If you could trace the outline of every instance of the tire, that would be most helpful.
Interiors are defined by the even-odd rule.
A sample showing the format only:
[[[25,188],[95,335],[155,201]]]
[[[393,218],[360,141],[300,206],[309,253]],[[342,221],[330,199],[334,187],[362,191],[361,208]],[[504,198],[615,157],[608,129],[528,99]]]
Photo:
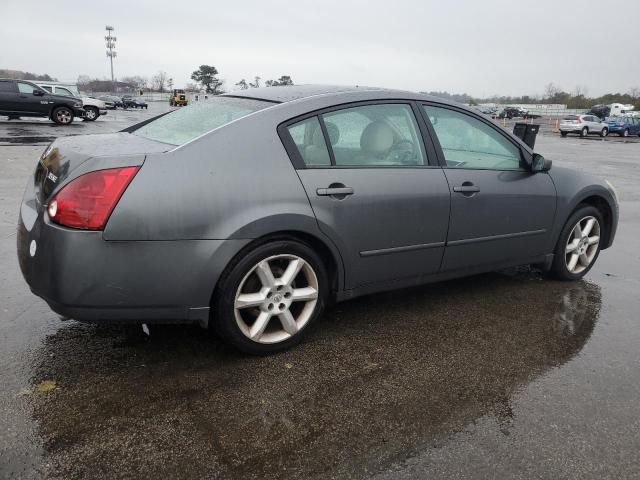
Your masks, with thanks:
[[[563,137],[567,137],[568,133],[569,132],[560,132],[562,138]]]
[[[629,135],[629,129],[625,129],[621,134],[622,137],[628,137]]]
[[[62,125],[69,125],[73,123],[74,115],[73,111],[67,107],[61,106],[63,107],[58,107],[53,110],[51,115],[51,119],[57,124]]]
[[[554,258],[550,272],[555,278],[572,281],[579,280],[585,276],[596,262],[600,252],[600,246],[605,233],[605,227],[601,212],[593,206],[584,205],[578,208],[568,219],[560,235],[554,254]],[[575,228],[580,221],[583,232],[585,226],[593,218],[595,222],[588,233],[587,239],[598,237],[597,243],[591,244],[592,240],[582,241],[582,243],[576,239]],[[574,254],[580,256],[572,268],[572,258]],[[567,251],[571,246],[569,239],[575,246],[573,250]],[[583,262],[582,252],[585,256],[588,262]]]
[[[87,121],[95,121],[100,115],[99,110],[95,107],[91,106],[87,106],[86,108],[85,106],[85,111],[84,120]]]
[[[582,137],[586,137],[587,136],[589,132],[587,127],[583,127],[580,133],[581,138]]]
[[[282,239],[259,245],[247,252],[242,252],[229,265],[219,280],[212,304],[212,326],[221,337],[244,353],[256,355],[266,355],[285,350],[300,342],[303,335],[322,313],[326,303],[328,288],[328,281],[325,267],[320,257],[307,245],[294,240]],[[301,265],[300,270],[287,282],[284,272],[292,272]],[[294,301],[297,294],[301,299]]]
[[[607,137],[609,132],[608,133],[608,129],[606,127],[601,130],[600,135],[602,137]]]

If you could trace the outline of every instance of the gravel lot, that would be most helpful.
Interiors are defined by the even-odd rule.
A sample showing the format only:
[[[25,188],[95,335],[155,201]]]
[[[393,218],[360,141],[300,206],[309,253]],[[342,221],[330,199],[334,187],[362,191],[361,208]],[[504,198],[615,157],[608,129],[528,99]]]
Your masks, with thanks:
[[[23,187],[45,145],[58,135],[115,131],[166,110],[169,106],[151,103],[148,111],[113,111],[93,123],[78,121],[69,127],[59,127],[45,121],[0,121],[0,283],[0,478],[281,478],[409,478],[506,478],[603,479],[640,478],[640,414],[640,330],[638,321],[640,281],[640,144],[638,140],[561,138],[545,128],[535,148],[555,163],[603,175],[617,187],[621,202],[621,218],[615,246],[603,253],[585,281],[574,283],[553,282],[526,268],[356,299],[331,308],[302,345],[288,352],[267,358],[243,357],[198,328],[153,327],[148,338],[139,328],[105,327],[60,320],[42,301],[30,293],[19,271],[15,250],[15,228]]]

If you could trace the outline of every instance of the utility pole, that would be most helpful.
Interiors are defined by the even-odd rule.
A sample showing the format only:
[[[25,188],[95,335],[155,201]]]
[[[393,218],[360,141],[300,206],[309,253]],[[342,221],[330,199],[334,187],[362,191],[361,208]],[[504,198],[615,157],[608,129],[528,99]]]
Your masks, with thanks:
[[[115,36],[111,36],[114,29],[112,26],[107,25],[105,28],[108,34],[104,37],[106,42],[107,51],[106,52],[106,56],[110,58],[111,76],[112,86],[112,90],[115,94],[115,82],[113,68],[113,58],[117,56],[117,52],[115,50],[115,43],[117,39]]]

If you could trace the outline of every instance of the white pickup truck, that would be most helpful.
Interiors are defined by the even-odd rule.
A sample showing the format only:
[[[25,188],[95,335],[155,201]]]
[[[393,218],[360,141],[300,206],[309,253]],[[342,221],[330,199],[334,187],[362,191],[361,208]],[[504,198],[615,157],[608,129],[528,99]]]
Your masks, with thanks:
[[[94,121],[101,115],[106,115],[107,113],[106,105],[104,101],[91,97],[82,96],[79,91],[76,84],[59,82],[53,82],[35,81],[34,83],[46,90],[57,95],[70,96],[82,99],[84,111],[83,119],[87,121]]]

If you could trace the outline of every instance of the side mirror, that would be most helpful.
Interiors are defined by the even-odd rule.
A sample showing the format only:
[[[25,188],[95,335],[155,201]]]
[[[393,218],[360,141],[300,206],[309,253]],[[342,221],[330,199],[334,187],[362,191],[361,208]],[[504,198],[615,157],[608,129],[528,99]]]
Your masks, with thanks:
[[[541,172],[545,172],[550,170],[552,165],[552,161],[544,158],[543,156],[535,152],[532,159],[531,170],[534,173]]]
[[[36,96],[42,96],[46,93],[44,91],[35,89],[33,91],[33,95]]]

